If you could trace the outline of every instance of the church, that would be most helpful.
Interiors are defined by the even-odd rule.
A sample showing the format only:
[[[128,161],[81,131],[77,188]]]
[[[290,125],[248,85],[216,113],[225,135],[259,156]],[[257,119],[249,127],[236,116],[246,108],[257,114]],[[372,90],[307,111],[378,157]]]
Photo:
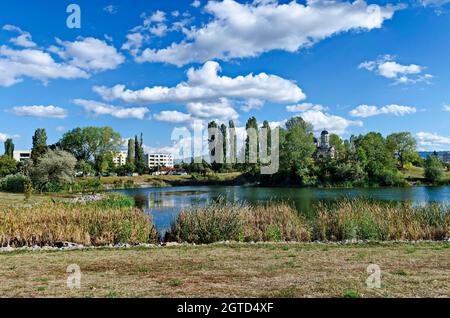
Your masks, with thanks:
[[[315,158],[318,159],[334,159],[336,154],[336,149],[332,146],[330,146],[329,139],[329,135],[328,131],[325,130],[321,132],[320,141],[316,138],[314,138],[314,142],[317,148],[315,154]]]

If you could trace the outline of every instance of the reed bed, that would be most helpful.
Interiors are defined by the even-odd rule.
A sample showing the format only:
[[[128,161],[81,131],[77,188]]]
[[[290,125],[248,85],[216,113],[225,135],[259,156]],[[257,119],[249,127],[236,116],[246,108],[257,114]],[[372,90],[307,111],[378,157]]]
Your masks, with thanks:
[[[166,233],[165,240],[170,241],[197,243],[210,243],[227,240],[240,241],[309,241],[310,237],[309,230],[303,218],[299,216],[296,210],[287,204],[269,203],[265,205],[258,205],[254,206],[243,203],[228,203],[218,202],[206,207],[199,207],[187,209],[182,211],[172,225],[170,231]]]
[[[98,246],[123,243],[132,244],[157,242],[157,234],[150,217],[138,209],[130,207],[126,208],[114,207],[105,208],[100,206],[85,204],[72,204],[53,202],[47,202],[30,208],[8,207],[0,209],[0,246],[11,246],[16,247],[37,245],[41,246],[48,245],[52,246],[60,242],[70,242],[87,246]]]
[[[334,241],[353,239],[386,241],[393,240],[443,240],[450,237],[450,208],[445,205],[432,203],[422,206],[415,207],[408,203],[391,203],[358,199],[354,200],[339,200],[334,203],[319,203],[315,208],[316,216],[312,221],[314,239]]]
[[[365,240],[383,241],[406,240],[410,241],[423,240],[447,240],[450,236],[450,210],[448,206],[437,204],[429,204],[425,206],[415,207],[407,203],[390,203],[358,199],[338,201],[334,203],[319,203],[314,208],[315,212],[313,217],[306,219],[287,203],[270,203],[263,205],[251,205],[240,203],[214,203],[210,206],[190,208],[183,211],[173,223],[171,229],[166,235],[165,240],[172,241],[198,243],[209,243],[226,240],[243,241],[295,241],[299,242],[320,241]]]

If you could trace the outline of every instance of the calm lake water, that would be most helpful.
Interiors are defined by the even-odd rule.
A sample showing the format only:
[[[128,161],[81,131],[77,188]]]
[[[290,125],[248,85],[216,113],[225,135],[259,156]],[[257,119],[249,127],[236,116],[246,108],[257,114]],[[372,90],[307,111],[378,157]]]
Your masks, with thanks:
[[[169,228],[171,223],[177,216],[182,208],[197,206],[204,206],[221,197],[229,201],[245,201],[251,203],[258,203],[271,201],[288,201],[295,205],[298,211],[305,214],[310,213],[315,202],[322,200],[335,200],[341,198],[352,198],[359,197],[390,201],[410,201],[416,204],[423,204],[429,202],[440,202],[450,204],[450,186],[436,187],[386,188],[363,188],[341,189],[295,188],[268,188],[233,186],[184,186],[182,187],[155,188],[116,190],[115,191],[135,197],[137,202],[145,211],[153,216],[153,221],[157,229],[163,232]]]

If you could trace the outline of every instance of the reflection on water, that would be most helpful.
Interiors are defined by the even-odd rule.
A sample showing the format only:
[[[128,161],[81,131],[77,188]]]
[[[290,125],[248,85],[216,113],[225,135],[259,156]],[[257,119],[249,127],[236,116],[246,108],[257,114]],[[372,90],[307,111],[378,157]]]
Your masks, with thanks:
[[[177,216],[181,209],[186,208],[206,205],[221,197],[231,202],[242,201],[253,203],[261,203],[269,201],[286,201],[292,203],[299,212],[307,215],[311,213],[313,204],[320,200],[331,201],[341,198],[352,198],[359,197],[391,201],[409,201],[416,205],[431,202],[441,202],[450,204],[450,187],[422,187],[400,188],[363,188],[341,189],[295,188],[267,188],[232,186],[194,186],[188,187],[157,188],[114,190],[134,197],[138,206],[151,215],[157,229],[163,232],[169,228],[171,223]]]

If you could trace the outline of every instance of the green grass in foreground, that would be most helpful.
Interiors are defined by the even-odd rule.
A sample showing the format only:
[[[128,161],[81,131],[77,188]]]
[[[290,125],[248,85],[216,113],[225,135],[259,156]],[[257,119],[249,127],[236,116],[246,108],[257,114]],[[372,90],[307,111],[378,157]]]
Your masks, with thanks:
[[[425,182],[424,171],[424,169],[420,167],[412,167],[412,168],[402,171],[406,179],[410,179],[419,180]],[[449,182],[450,180],[450,171],[445,171],[443,180],[445,183],[445,181]]]
[[[32,205],[43,202],[47,198],[44,196],[36,195],[32,195],[30,199],[26,202],[24,194],[18,194],[12,193],[0,192],[0,208],[2,207],[13,206],[22,206],[30,204]]]
[[[268,244],[242,244],[195,246],[180,246],[148,249],[138,248],[122,250],[111,249],[53,252],[17,252],[0,254],[0,296],[5,297],[364,297],[450,297],[450,281],[447,276],[450,260],[450,243],[396,244],[392,243],[355,245],[321,244],[301,244],[272,243]],[[79,264],[81,271],[81,290],[71,290],[66,287],[67,275],[66,269],[69,264]],[[368,264],[378,264],[381,270],[381,289],[368,289],[366,285]],[[416,252],[410,253],[412,247]]]

